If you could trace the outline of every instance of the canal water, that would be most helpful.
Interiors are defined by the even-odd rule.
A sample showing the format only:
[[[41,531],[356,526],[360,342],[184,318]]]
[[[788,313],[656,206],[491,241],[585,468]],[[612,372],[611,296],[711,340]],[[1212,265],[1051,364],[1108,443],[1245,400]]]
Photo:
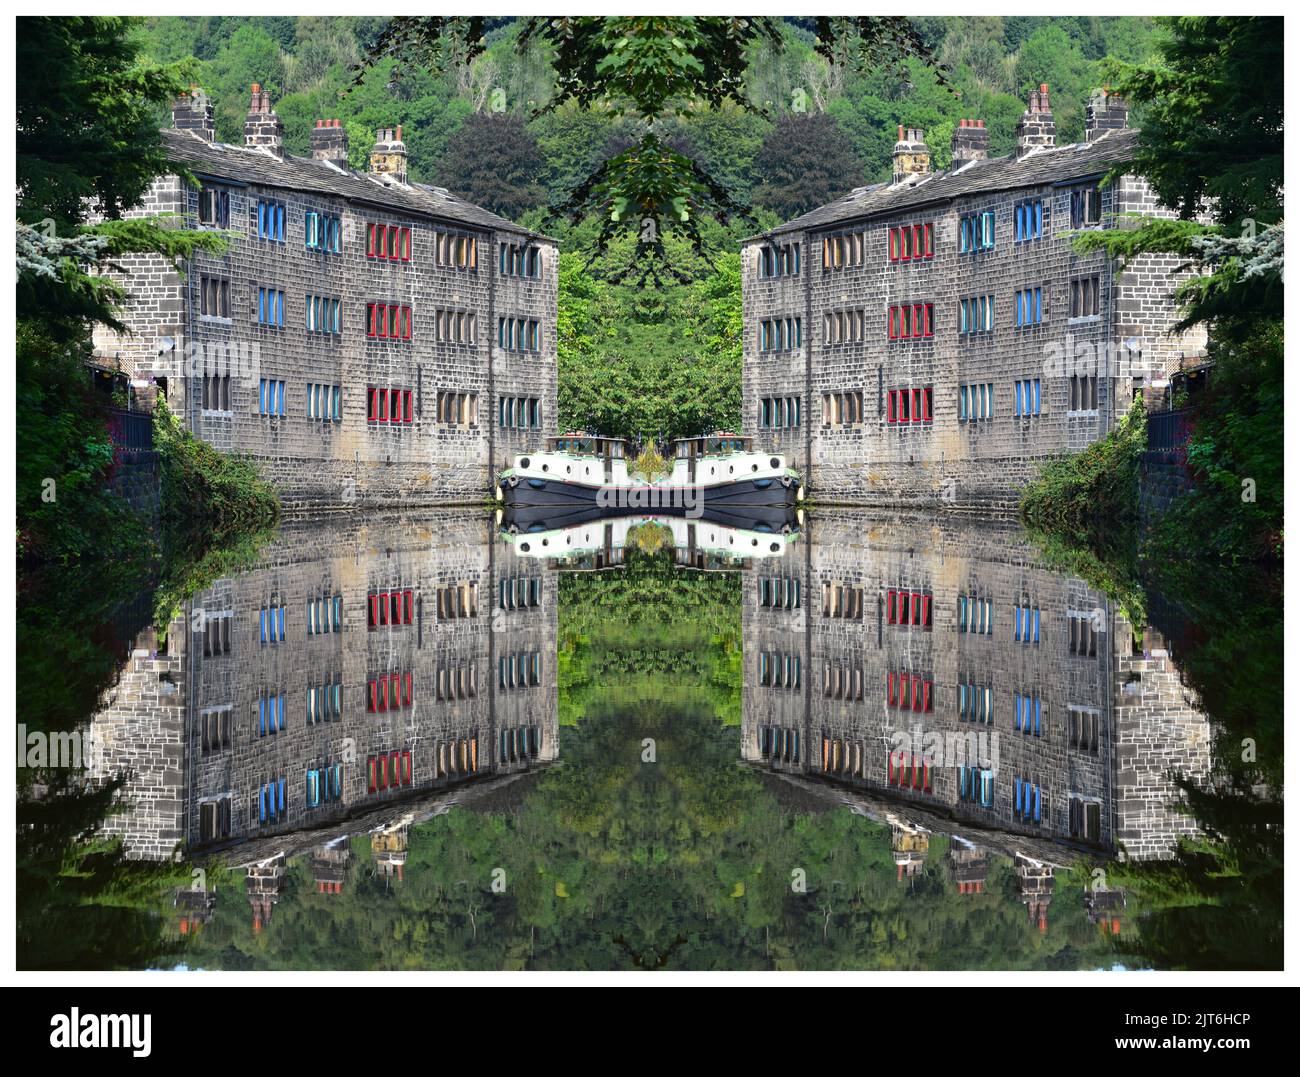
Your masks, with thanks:
[[[1105,574],[1052,554],[1014,524],[828,510],[755,531],[701,520],[595,520],[563,532],[510,534],[496,517],[452,513],[288,522],[258,551],[178,604],[149,594],[76,642],[101,658],[84,758],[94,782],[129,774],[99,833],[122,838],[137,882],[126,899],[110,885],[87,901],[130,906],[128,944],[87,944],[80,965],[225,969],[1073,969],[1266,965],[1280,934],[1280,864],[1256,848],[1237,893],[1208,895],[1152,874],[1201,829],[1195,811],[1232,814],[1212,798],[1180,811],[1179,775],[1241,807],[1224,753],[1247,732],[1280,776],[1280,641],[1263,622],[1207,627],[1204,605],[1116,586]],[[1209,940],[1214,916],[1234,903],[1251,906],[1257,937],[1220,953]],[[20,964],[77,964],[77,952],[36,942],[20,925]],[[48,660],[28,626],[19,679],[39,684]],[[1257,690],[1249,709],[1220,688],[1243,663]],[[85,705],[86,685],[28,699],[32,708]],[[19,884],[37,887],[50,857],[30,856]],[[1205,901],[1206,908],[1179,922],[1170,908]]]

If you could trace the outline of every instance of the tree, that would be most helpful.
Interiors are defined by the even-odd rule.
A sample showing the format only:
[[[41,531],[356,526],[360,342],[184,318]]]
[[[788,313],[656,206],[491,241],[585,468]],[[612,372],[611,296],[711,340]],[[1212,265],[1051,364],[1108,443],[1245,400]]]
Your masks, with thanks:
[[[864,182],[864,168],[849,139],[832,117],[824,114],[783,116],[764,141],[755,159],[755,171],[758,182],[754,195],[755,202],[787,220],[838,198]]]
[[[475,112],[468,116],[449,144],[435,171],[436,180],[463,198],[514,221],[529,210],[545,204],[546,192],[540,180],[546,175],[546,163],[535,139],[520,117],[511,115]]]

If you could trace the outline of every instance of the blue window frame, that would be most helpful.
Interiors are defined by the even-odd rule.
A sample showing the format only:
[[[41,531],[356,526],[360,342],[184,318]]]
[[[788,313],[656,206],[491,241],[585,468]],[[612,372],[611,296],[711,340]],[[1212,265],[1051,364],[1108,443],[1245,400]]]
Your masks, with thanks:
[[[258,200],[257,205],[257,217],[258,239],[277,242],[285,242],[285,208],[283,203],[269,200]]]
[[[1019,290],[1015,294],[1015,325],[1020,326],[1036,325],[1043,323],[1042,294],[1042,289],[1040,285]]]
[[[308,210],[305,215],[305,245],[307,249],[331,253],[341,253],[341,219],[336,216]]]
[[[279,328],[284,326],[284,291],[265,287],[258,287],[258,324],[266,326],[271,326]]]
[[[1043,233],[1043,203],[1041,199],[1035,199],[1017,203],[1015,207],[1015,222],[1014,226],[1015,242],[1020,243],[1040,239]]]

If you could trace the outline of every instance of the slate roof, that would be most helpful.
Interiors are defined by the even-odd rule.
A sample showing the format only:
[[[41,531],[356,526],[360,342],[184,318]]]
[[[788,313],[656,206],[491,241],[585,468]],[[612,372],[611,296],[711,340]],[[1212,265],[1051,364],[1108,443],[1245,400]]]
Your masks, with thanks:
[[[391,180],[356,172],[333,163],[288,155],[282,158],[260,148],[209,142],[190,131],[164,128],[161,134],[169,159],[195,174],[296,191],[315,192],[369,204],[382,209],[396,210],[440,219],[451,224],[484,229],[503,230],[544,240],[549,239],[455,196],[440,187],[421,184],[402,185]]]
[[[1108,131],[1094,141],[1040,149],[1018,159],[1014,154],[972,162],[948,172],[934,174],[914,184],[879,184],[858,188],[841,199],[811,211],[750,240],[755,240],[795,231],[824,229],[858,220],[971,195],[1064,182],[1106,172],[1133,158],[1139,133],[1135,128]]]

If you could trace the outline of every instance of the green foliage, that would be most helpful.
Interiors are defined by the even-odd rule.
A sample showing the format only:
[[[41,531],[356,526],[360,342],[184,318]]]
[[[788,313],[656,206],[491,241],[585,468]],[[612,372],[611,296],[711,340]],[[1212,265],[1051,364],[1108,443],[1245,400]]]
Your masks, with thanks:
[[[864,182],[864,168],[850,139],[836,121],[826,114],[781,117],[764,141],[755,159],[754,169],[758,184],[754,192],[755,203],[775,212],[780,219],[787,220],[841,197]]]
[[[154,442],[162,462],[162,523],[165,543],[170,550],[206,551],[268,528],[279,520],[279,502],[273,488],[264,480],[253,462],[218,450],[187,432],[162,400],[155,411]]]
[[[1086,533],[1099,536],[1108,548],[1131,548],[1138,521],[1138,486],[1140,457],[1146,446],[1146,412],[1141,403],[1136,401],[1114,430],[1079,453],[1046,462],[1037,480],[1022,492],[1019,516],[1031,528],[1058,533]]]
[[[437,165],[436,174],[440,182],[465,199],[512,220],[545,203],[546,191],[536,179],[545,172],[545,164],[536,141],[520,117],[472,112],[450,140],[447,151]]]

